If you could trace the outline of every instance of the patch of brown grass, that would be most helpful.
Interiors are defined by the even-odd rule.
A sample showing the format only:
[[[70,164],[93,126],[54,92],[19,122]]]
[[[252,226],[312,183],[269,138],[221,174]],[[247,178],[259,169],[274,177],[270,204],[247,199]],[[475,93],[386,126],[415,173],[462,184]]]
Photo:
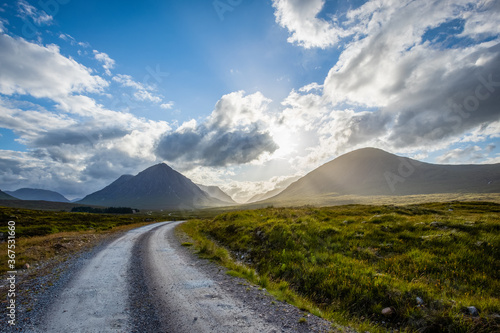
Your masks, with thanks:
[[[58,257],[63,258],[67,256],[81,251],[90,249],[101,241],[109,237],[112,237],[120,233],[149,224],[151,222],[141,222],[117,227],[104,231],[99,231],[91,230],[76,232],[63,232],[42,236],[20,238],[16,239],[15,249],[16,259],[16,269],[23,269],[27,263],[32,267],[38,263]],[[7,242],[0,243],[0,260],[2,264],[0,267],[0,274],[3,274],[9,270],[7,266]]]

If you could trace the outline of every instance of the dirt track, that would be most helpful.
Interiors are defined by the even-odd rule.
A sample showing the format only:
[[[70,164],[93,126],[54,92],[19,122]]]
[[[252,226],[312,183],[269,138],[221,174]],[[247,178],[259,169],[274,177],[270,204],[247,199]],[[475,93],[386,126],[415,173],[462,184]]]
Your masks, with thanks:
[[[34,309],[39,313],[43,311],[42,321],[36,324],[36,329],[22,330],[26,332],[168,332],[172,333],[199,332],[331,332],[331,323],[307,314],[289,305],[274,300],[265,290],[247,285],[246,281],[226,275],[224,269],[206,260],[197,258],[189,249],[182,247],[174,232],[174,228],[179,222],[162,222],[132,230],[108,244],[85,262],[78,271],[72,273],[68,283],[52,297],[52,305],[46,309]]]

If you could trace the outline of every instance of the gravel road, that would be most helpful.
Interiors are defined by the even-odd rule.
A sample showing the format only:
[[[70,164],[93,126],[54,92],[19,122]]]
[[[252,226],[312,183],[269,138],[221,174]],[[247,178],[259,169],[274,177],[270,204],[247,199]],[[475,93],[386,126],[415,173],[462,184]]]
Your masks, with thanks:
[[[331,323],[307,314],[292,306],[275,300],[264,290],[250,285],[244,280],[228,276],[223,268],[207,260],[198,258],[191,249],[181,246],[181,241],[173,230],[181,222],[162,222],[132,230],[104,245],[59,279],[68,280],[58,288],[52,288],[39,298],[31,313],[31,325],[16,328],[24,332],[166,332],[174,333],[197,332],[329,332],[346,328],[337,327],[333,328]],[[43,303],[48,306],[40,308]]]

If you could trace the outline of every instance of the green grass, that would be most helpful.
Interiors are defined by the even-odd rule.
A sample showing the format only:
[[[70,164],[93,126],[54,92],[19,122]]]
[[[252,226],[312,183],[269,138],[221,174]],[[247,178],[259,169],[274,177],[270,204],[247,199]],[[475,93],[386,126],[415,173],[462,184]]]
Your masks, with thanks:
[[[41,236],[62,232],[74,232],[90,230],[102,231],[125,225],[141,222],[145,221],[145,216],[128,214],[126,215],[81,213],[59,212],[0,207],[0,232],[7,233],[7,223],[12,220],[16,222],[16,238],[24,237]]]
[[[224,213],[210,220],[194,220],[182,225],[182,229],[194,238],[201,254],[220,261],[231,269],[231,275],[244,277],[266,288],[275,295],[315,314],[363,329],[374,331],[384,331],[389,328],[423,332],[485,332],[500,331],[500,204],[481,202],[454,202],[402,206],[367,206],[355,205],[326,208],[274,208]],[[467,306],[475,306],[479,311],[479,317],[469,316]],[[381,309],[391,307],[396,311],[390,316],[382,316]],[[425,302],[419,307],[416,296]]]
[[[121,215],[76,213],[45,211],[14,208],[0,207],[0,231],[3,235],[2,240],[6,240],[8,235],[8,221],[15,221],[15,244],[16,270],[21,268],[28,262],[32,267],[34,263],[52,258],[58,255],[72,253],[91,246],[110,233],[135,227],[145,224],[145,220],[153,220],[149,217],[138,215]],[[8,255],[7,242],[1,242],[0,247],[0,275],[9,270],[7,266]]]

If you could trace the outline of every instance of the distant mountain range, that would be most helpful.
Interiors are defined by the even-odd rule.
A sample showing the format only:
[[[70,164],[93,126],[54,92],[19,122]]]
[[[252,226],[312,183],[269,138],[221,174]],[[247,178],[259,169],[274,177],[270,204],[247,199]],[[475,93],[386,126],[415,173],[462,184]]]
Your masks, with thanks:
[[[219,187],[215,186],[207,186],[199,184],[196,184],[198,187],[209,195],[223,202],[230,204],[236,204],[236,203],[229,195],[222,191]]]
[[[228,203],[213,197],[196,185],[190,180],[165,164],[161,163],[146,169],[135,176],[129,175],[124,175],[120,177],[115,181],[101,190],[88,195],[76,203],[83,204],[106,206],[122,206],[136,208],[157,210],[164,209],[188,209],[219,206],[227,206]]]
[[[15,198],[23,200],[37,200],[57,202],[71,202],[60,193],[52,191],[40,189],[26,188],[22,188],[15,191],[6,191],[4,192]]]
[[[264,193],[260,193],[253,196],[245,202],[250,203],[261,201],[274,197],[286,189],[283,188],[276,188],[274,189]]]
[[[364,198],[441,194],[500,193],[500,164],[478,165],[446,165],[430,164],[399,156],[374,148],[364,148],[343,155],[321,166],[294,182],[285,189],[276,189],[269,192],[257,195],[250,199],[247,207],[267,205],[301,205],[306,204],[327,205],[342,202],[331,199],[353,196]],[[231,197],[215,186],[196,185],[189,179],[162,162],[135,175],[123,175],[106,187],[74,203],[79,205],[126,207],[156,210],[177,210],[236,205]],[[69,202],[57,192],[35,189],[20,189],[13,192],[0,192],[0,199],[4,205],[11,206],[20,201],[11,199],[34,200],[31,205],[38,206],[48,201]]]
[[[332,196],[348,195],[369,196],[395,196],[444,193],[500,193],[500,164],[476,165],[446,165],[430,164],[399,156],[374,148],[364,148],[343,155],[319,167],[292,184],[279,194],[267,200],[276,202],[292,200],[296,201],[304,198],[327,195]]]
[[[259,201],[265,200],[274,196],[275,196],[283,191],[292,183],[300,178],[301,177],[295,176],[292,177],[287,179],[288,180],[282,181],[279,185],[279,187],[277,187],[269,191],[262,193],[256,194],[246,201],[246,203],[251,203]]]

